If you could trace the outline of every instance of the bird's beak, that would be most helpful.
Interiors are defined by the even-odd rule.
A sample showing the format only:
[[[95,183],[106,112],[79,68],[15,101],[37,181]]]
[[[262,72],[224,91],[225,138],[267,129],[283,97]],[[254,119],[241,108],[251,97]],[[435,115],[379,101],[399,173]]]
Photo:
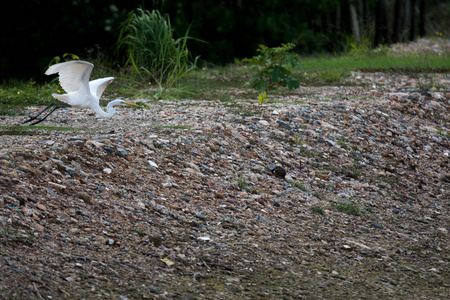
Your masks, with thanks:
[[[123,103],[131,106],[140,107],[139,105],[133,103],[127,102],[123,102]]]

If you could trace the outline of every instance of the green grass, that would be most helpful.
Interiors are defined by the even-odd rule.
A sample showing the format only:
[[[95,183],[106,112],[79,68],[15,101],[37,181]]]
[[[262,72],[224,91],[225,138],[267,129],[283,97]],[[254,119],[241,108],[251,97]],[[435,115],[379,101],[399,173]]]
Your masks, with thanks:
[[[401,73],[432,72],[448,72],[450,69],[450,54],[440,56],[428,55],[394,56],[383,55],[371,56],[345,56],[333,57],[329,56],[313,57],[303,57],[301,69],[304,72],[326,72],[330,74],[360,70],[367,71],[385,71]]]
[[[320,199],[322,199],[322,198],[321,194],[317,192],[313,192],[312,195]]]
[[[367,210],[363,209],[361,205],[358,203],[353,201],[347,200],[345,201],[340,201],[333,203],[331,203],[331,207],[335,209],[339,212],[345,213],[349,215],[360,216],[362,216],[366,215]]]
[[[250,193],[253,192],[253,187],[244,179],[240,177],[238,177],[237,180],[237,185],[239,189],[244,190]]]
[[[0,136],[3,135],[34,135],[39,134],[38,131],[62,131],[83,130],[89,130],[91,129],[78,128],[66,127],[44,126],[34,125],[36,126],[6,126],[0,125]]]
[[[292,180],[287,182],[291,185],[291,186],[296,187],[305,192],[309,191],[308,190],[303,184]]]
[[[323,208],[316,206],[311,206],[310,208],[309,206],[309,210],[314,213],[323,216],[325,215],[325,212]]]

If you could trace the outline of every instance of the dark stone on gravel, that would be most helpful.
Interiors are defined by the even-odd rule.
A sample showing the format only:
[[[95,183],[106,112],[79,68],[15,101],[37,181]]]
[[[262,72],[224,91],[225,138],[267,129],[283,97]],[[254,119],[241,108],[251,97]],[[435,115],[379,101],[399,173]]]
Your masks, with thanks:
[[[284,179],[286,175],[286,171],[283,167],[279,166],[276,166],[272,171],[272,172],[275,176],[276,177],[282,179]]]
[[[285,122],[280,120],[278,121],[277,122],[277,123],[279,126],[288,130],[290,130],[293,128]]]
[[[114,153],[114,150],[111,148],[107,146],[103,147],[103,148],[106,152],[111,154]]]

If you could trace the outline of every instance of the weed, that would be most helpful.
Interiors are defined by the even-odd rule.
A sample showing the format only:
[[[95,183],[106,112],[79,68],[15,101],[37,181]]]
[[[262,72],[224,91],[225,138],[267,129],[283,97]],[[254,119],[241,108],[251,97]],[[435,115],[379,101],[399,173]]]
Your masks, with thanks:
[[[180,79],[184,77],[195,68],[197,57],[192,64],[189,62],[190,54],[187,47],[187,40],[191,39],[188,35],[189,29],[182,38],[174,39],[173,35],[173,30],[169,19],[164,18],[156,9],[151,12],[142,9],[138,9],[129,14],[127,19],[122,25],[117,44],[117,51],[125,50],[127,57],[126,65],[131,65],[133,74],[141,78],[146,82],[153,80],[158,84],[158,90],[154,98],[160,98],[166,90],[174,89],[177,90],[184,89],[179,87]]]
[[[244,190],[250,193],[253,191],[253,187],[250,186],[247,181],[243,178],[239,177],[237,180],[237,184],[240,189],[243,190]]]
[[[325,215],[325,212],[323,208],[316,206],[313,206],[309,207],[309,210],[312,212],[320,215],[323,216]]]
[[[359,216],[364,216],[365,214],[364,210],[360,207],[362,206],[356,202],[352,201],[350,201],[350,199],[346,201],[339,201],[335,203],[331,203],[331,207],[335,209],[339,212],[345,213],[350,215]]]
[[[287,182],[292,186],[296,187],[305,192],[309,191],[308,190],[302,183],[296,182],[292,180]]]
[[[237,180],[238,187],[241,189],[245,189],[248,185],[248,184],[245,179],[241,178],[240,176]]]
[[[323,199],[322,198],[321,194],[317,192],[314,192],[311,194],[319,199]]]
[[[0,229],[0,244],[19,244],[32,245],[34,240],[33,237],[25,234],[20,234],[17,229],[13,230],[5,227],[1,228]]]
[[[442,127],[438,127],[436,128],[437,132],[437,136],[438,135],[442,137],[444,137],[448,139],[450,138],[450,132],[446,131],[448,132],[443,132],[443,128]]]
[[[258,95],[259,104],[262,106],[262,104],[266,102],[268,99],[266,92],[265,90],[263,94],[258,94]]]
[[[142,237],[143,236],[147,235],[147,233],[144,229],[140,228],[136,228],[135,231],[138,235]]]
[[[255,73],[252,78],[243,85],[251,87],[257,90],[263,90],[272,89],[277,85],[289,88],[291,90],[299,87],[299,82],[290,69],[300,66],[300,61],[297,55],[293,53],[288,53],[296,46],[293,44],[283,44],[279,47],[270,48],[261,44],[257,50],[260,54],[251,58],[246,58],[241,61],[248,65],[250,70]]]
[[[52,130],[65,131],[86,130],[91,130],[89,129],[77,128],[65,127],[43,126],[36,125],[34,126],[1,126],[0,124],[0,135],[35,135],[40,134],[39,131],[42,130]]]

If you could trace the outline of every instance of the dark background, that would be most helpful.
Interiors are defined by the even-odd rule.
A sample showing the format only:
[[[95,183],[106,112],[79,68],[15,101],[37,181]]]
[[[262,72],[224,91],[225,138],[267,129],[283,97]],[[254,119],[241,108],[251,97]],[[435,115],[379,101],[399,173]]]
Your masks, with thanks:
[[[236,58],[255,56],[258,43],[271,47],[290,42],[295,43],[297,52],[310,54],[319,52],[338,53],[344,50],[349,37],[355,34],[352,24],[351,5],[356,13],[360,38],[369,39],[373,45],[409,40],[428,34],[435,35],[434,29],[443,31],[445,37],[450,8],[449,1],[435,0],[289,0],[281,1],[247,0],[231,0],[213,1],[203,0],[167,1],[71,0],[67,1],[47,0],[29,0],[3,4],[0,23],[0,45],[1,49],[0,64],[0,82],[13,78],[42,80],[44,71],[55,56],[61,56],[65,53],[73,53],[83,58],[94,57],[100,53],[119,63],[123,60],[119,54],[114,53],[120,25],[130,11],[140,7],[147,10],[158,9],[164,15],[169,16],[176,36],[183,36],[190,26],[189,35],[207,42],[203,43],[192,40],[188,45],[194,57],[200,55],[202,63],[223,64],[231,62]]]

